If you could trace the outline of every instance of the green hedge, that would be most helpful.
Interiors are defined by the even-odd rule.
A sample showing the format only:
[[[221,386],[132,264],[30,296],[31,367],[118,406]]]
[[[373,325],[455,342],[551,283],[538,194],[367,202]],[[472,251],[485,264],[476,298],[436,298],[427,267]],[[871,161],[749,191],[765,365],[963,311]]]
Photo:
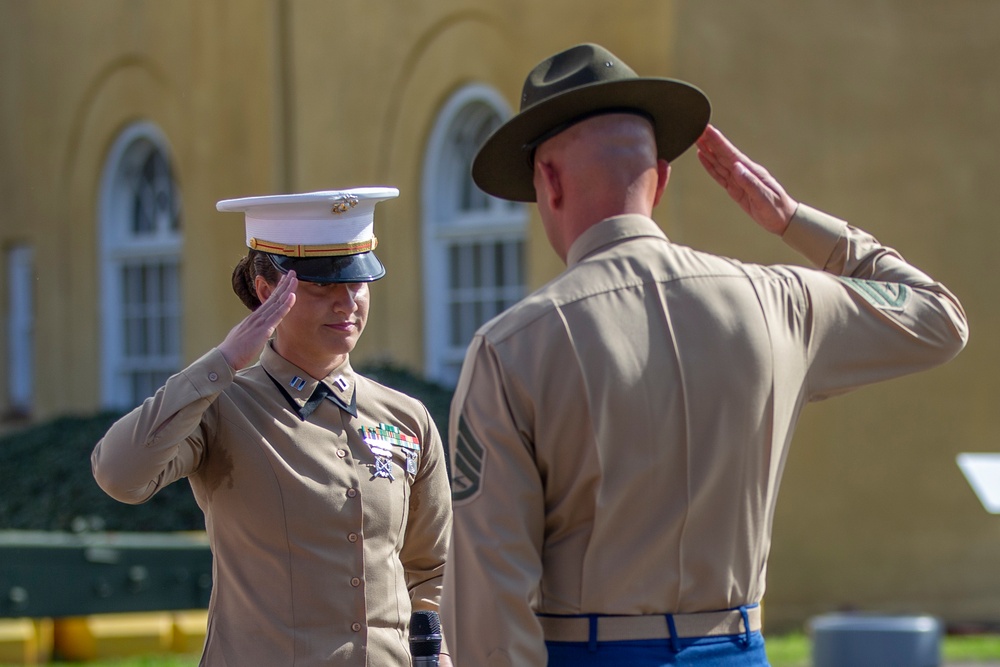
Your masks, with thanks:
[[[447,443],[448,416],[453,393],[451,389],[423,379],[404,369],[390,364],[380,364],[361,367],[359,372],[376,381],[418,398],[426,405],[442,436]]]
[[[89,458],[94,446],[120,414],[114,412],[89,416],[68,416],[0,436],[0,529],[8,529],[81,532],[94,530],[160,532],[204,529],[203,516],[186,482],[175,483],[163,489],[143,505],[126,505],[111,499],[98,487],[91,474]],[[421,399],[427,406],[445,438],[451,390],[423,380],[400,368],[381,364],[361,369],[362,373],[380,382]]]
[[[90,454],[95,444],[118,417],[118,413],[103,413],[93,416],[67,416],[0,437],[0,526],[9,529],[81,532],[87,530],[137,531],[151,532],[158,531],[199,530],[204,528],[203,518],[187,483],[174,484],[164,489],[148,502],[137,506],[125,505],[110,498],[97,486],[90,471]]]

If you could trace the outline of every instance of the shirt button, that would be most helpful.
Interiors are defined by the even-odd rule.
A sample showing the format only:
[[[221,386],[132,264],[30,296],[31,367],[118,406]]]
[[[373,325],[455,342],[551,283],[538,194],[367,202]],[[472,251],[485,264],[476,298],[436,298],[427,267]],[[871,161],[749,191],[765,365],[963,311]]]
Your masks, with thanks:
[[[361,628],[361,624],[356,622],[354,623],[353,623],[351,627],[354,632],[360,632]]]
[[[357,496],[357,490],[353,488],[352,488],[347,491],[347,496],[351,498],[353,498]]]
[[[341,458],[345,458],[347,454],[346,450],[342,449],[337,450],[337,456]]]
[[[357,542],[359,538],[359,536],[355,533],[350,533],[348,536],[348,540],[353,543]]]
[[[351,580],[351,584],[353,587],[357,587],[361,585],[361,580],[358,578],[352,578]]]
[[[209,373],[208,377],[210,381],[214,382],[218,380],[219,379],[219,375],[215,372],[214,371]]]

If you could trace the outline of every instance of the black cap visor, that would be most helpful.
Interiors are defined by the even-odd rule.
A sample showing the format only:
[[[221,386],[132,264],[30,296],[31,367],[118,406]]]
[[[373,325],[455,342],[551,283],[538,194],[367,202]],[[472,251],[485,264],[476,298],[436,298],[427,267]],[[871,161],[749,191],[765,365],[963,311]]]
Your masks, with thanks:
[[[374,282],[385,275],[385,268],[372,251],[362,253],[343,256],[331,256],[304,258],[290,257],[268,253],[268,256],[277,269],[283,273],[294,270],[298,279],[303,281],[322,284],[341,283]]]

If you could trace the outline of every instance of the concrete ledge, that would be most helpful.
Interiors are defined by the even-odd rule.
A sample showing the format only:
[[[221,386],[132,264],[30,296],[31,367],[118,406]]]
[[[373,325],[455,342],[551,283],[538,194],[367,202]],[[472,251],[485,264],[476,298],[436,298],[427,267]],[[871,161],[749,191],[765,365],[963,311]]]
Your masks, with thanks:
[[[202,652],[207,632],[207,624],[208,614],[207,610],[194,610],[182,612],[176,612],[172,614],[173,628],[173,636],[171,651],[175,653],[186,654],[197,654]]]
[[[0,619],[0,664],[21,665],[46,665],[55,657],[62,660],[85,661],[153,654],[177,654],[198,655],[202,651],[207,633],[208,611],[203,609],[166,612],[108,614],[74,617],[32,619],[28,618]]]
[[[0,619],[0,663],[27,665],[40,665],[48,663],[51,659],[53,654],[53,622],[49,619],[35,619],[19,618],[17,619]]]
[[[54,652],[59,659],[85,661],[99,658],[122,657],[146,654],[165,654],[171,652],[174,629],[171,613],[148,613],[108,614],[80,617],[56,618],[54,632]]]

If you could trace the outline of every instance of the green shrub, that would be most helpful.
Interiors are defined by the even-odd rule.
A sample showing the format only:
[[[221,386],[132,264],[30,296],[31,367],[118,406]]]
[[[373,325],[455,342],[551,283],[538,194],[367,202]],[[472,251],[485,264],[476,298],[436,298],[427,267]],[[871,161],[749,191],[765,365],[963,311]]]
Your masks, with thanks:
[[[123,504],[109,497],[98,487],[91,474],[90,455],[96,443],[120,415],[116,413],[102,413],[94,416],[66,416],[2,436],[0,443],[0,528],[9,529],[80,532],[88,530],[129,531],[172,531],[205,529],[203,518],[187,483],[174,484],[164,489],[145,504],[135,506]]]
[[[419,377],[407,370],[391,364],[379,364],[360,367],[359,372],[373,380],[419,399],[426,405],[440,432],[443,439],[447,443],[448,415],[453,394],[452,390]]]

